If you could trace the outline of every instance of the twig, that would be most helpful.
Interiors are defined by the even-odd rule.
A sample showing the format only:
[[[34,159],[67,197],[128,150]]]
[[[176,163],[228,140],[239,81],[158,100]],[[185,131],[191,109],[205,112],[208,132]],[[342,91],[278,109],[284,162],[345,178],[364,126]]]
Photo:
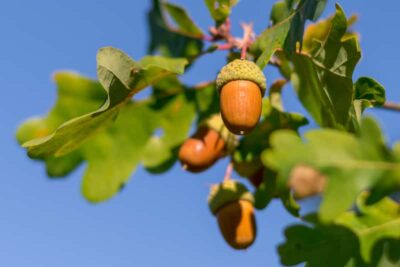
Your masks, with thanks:
[[[400,111],[400,104],[392,102],[385,102],[385,104],[384,105],[379,107],[380,108],[393,111]]]
[[[255,36],[253,29],[253,25],[252,23],[246,24],[247,23],[242,23],[241,25],[243,29],[243,37],[241,41],[241,59],[245,59],[246,57],[248,47],[249,47],[254,40]]]
[[[218,45],[217,50],[228,50],[233,48],[233,45],[229,43],[224,43],[226,44],[222,44]]]
[[[231,175],[233,170],[233,166],[232,162],[230,162],[227,167],[226,170],[225,175],[223,180],[225,181],[229,181],[227,180],[231,179]]]
[[[201,39],[209,42],[213,42],[214,40],[214,38],[212,36],[206,35],[205,34],[201,36]]]

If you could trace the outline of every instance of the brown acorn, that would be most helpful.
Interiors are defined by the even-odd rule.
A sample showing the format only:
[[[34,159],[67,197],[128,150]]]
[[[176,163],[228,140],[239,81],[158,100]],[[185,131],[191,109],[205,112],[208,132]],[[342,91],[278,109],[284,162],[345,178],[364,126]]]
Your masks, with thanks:
[[[220,105],[222,118],[227,128],[233,133],[243,135],[248,134],[257,124],[260,118],[262,103],[262,98],[265,92],[266,86],[266,79],[263,73],[255,63],[247,60],[237,59],[223,67],[217,77],[216,84],[220,94]]]
[[[222,138],[217,131],[204,126],[199,128],[195,134],[184,142],[179,151],[179,158],[182,164],[183,168],[189,171],[194,172],[200,172],[208,168],[212,165],[224,154],[225,146],[225,142]]]
[[[297,165],[292,171],[289,178],[288,185],[292,189],[295,198],[300,199],[321,194],[324,190],[326,186],[327,181],[327,177],[315,169],[309,166],[305,165]]]
[[[223,207],[217,212],[217,217],[220,230],[226,241],[230,246],[236,249],[245,249],[252,245],[255,239],[256,235],[256,227],[253,204],[251,202],[244,200],[238,200],[238,201],[227,204]]]
[[[180,148],[178,156],[183,168],[191,172],[201,172],[213,165],[217,160],[226,154],[235,138],[227,131],[223,124],[219,115],[215,115],[201,124],[195,134],[186,140]]]
[[[256,224],[253,204],[254,200],[252,195],[245,186],[237,182],[229,180],[217,185],[214,185],[211,189],[209,200],[209,205],[212,212],[217,218],[219,228],[226,242],[234,249],[246,249],[254,243],[256,236]]]

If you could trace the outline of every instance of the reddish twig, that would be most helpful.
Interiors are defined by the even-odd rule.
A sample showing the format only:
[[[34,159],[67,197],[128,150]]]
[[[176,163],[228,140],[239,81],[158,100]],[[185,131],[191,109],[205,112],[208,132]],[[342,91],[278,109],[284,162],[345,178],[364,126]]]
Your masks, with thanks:
[[[243,29],[243,37],[240,41],[241,51],[241,59],[246,59],[247,50],[250,45],[251,45],[255,38],[255,35],[253,29],[253,25],[252,23],[246,24],[247,23],[242,23],[241,25]]]
[[[379,107],[380,108],[393,111],[400,111],[400,104],[399,104],[392,102],[385,102],[385,104],[384,105]]]
[[[222,44],[218,45],[217,51],[218,50],[228,50],[233,48],[233,45],[229,43],[224,43],[226,44]]]
[[[225,175],[223,180],[226,181],[230,179],[231,179],[232,172],[233,170],[233,166],[232,162],[230,162],[227,167],[226,170]]]

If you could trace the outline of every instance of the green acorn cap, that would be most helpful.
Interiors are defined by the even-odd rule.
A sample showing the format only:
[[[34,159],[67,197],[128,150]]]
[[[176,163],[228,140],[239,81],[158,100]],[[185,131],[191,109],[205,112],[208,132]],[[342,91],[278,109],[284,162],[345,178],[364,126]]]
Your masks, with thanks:
[[[251,81],[257,84],[261,90],[263,96],[266,89],[266,79],[263,73],[259,67],[253,62],[248,60],[240,59],[236,59],[223,67],[217,77],[216,85],[218,92],[221,90],[224,85],[231,81],[238,80],[246,80]]]
[[[246,200],[254,204],[254,197],[243,184],[236,181],[231,180],[227,180],[219,184],[216,184],[211,187],[210,192],[208,199],[209,207],[212,213],[216,215],[220,208],[227,204],[241,200]]]
[[[215,114],[204,120],[198,125],[200,126],[198,127],[205,126],[219,133],[219,134],[225,142],[227,149],[228,153],[232,152],[238,144],[238,140],[237,137],[228,130],[223,122],[222,118],[220,113],[216,114]]]

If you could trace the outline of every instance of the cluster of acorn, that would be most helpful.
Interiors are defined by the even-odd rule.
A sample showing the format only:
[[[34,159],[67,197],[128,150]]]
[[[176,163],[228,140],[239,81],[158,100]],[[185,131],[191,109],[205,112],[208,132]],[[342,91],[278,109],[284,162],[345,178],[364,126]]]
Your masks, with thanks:
[[[185,141],[179,152],[179,158],[184,169],[193,172],[201,172],[213,165],[218,159],[229,154],[237,143],[236,135],[244,135],[250,133],[260,120],[262,100],[266,87],[266,78],[258,66],[252,61],[237,59],[224,66],[217,77],[216,86],[220,96],[220,103],[221,115],[215,115],[200,124],[195,134]],[[242,183],[231,180],[226,180],[221,183],[212,186],[209,198],[210,211],[217,217],[220,230],[227,243],[235,249],[244,249],[248,247],[254,242],[256,234],[256,226],[254,212],[254,201],[253,196]],[[254,177],[249,177],[251,182],[257,187],[261,182],[263,172],[257,172]]]

